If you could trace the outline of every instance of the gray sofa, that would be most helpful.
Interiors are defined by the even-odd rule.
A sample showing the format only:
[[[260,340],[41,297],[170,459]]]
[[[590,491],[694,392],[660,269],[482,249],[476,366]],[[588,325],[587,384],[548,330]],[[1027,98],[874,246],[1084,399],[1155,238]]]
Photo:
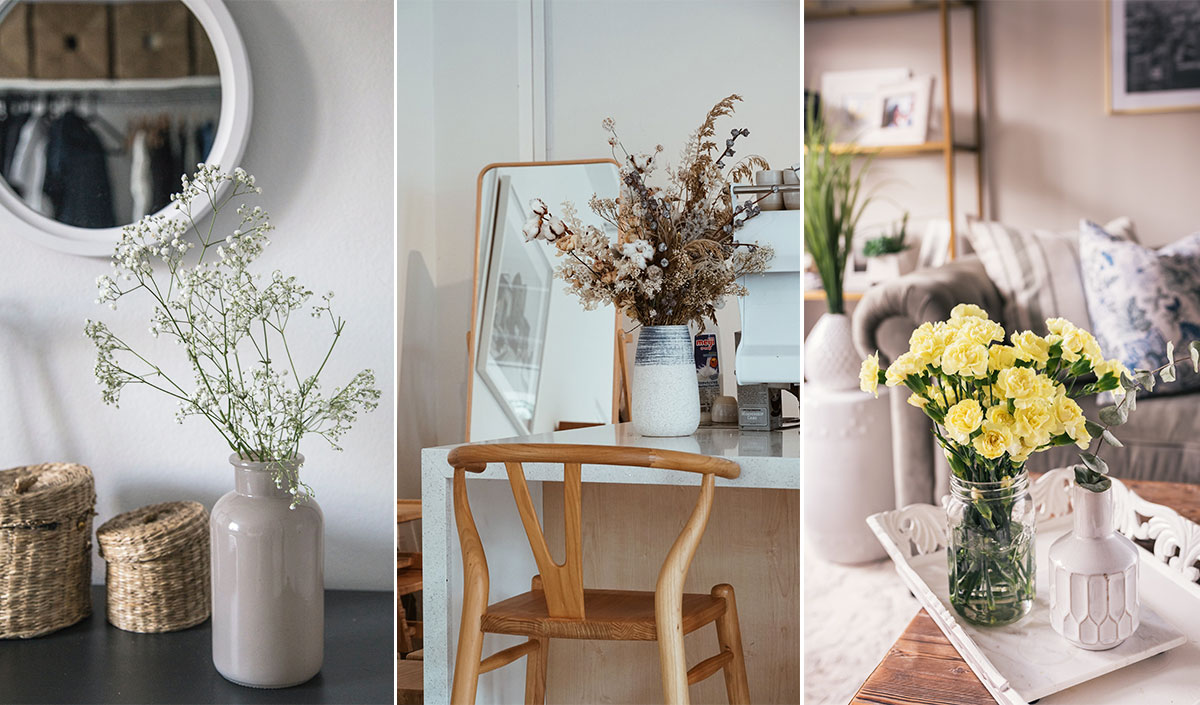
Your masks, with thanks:
[[[881,365],[885,365],[907,349],[911,331],[923,322],[945,320],[956,303],[974,303],[986,309],[994,320],[1002,321],[1002,299],[977,257],[967,256],[940,268],[921,270],[869,289],[852,314],[855,345],[864,356],[879,351]],[[1115,431],[1125,448],[1106,448],[1105,453],[1114,477],[1200,483],[1200,393],[1140,399],[1128,423]],[[907,393],[890,394],[895,482],[898,506],[921,502],[935,502],[948,491],[949,468],[930,431],[930,421],[922,412],[906,403]],[[1027,464],[1030,470],[1041,471],[1078,462],[1074,445],[1035,454]],[[1090,400],[1081,404],[1089,418],[1096,419],[1096,405]]]

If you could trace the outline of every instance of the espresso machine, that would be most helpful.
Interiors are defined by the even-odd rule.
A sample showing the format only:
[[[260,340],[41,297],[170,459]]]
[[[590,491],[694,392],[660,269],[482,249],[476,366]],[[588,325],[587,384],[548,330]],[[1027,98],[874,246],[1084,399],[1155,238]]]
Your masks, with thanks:
[[[736,239],[740,242],[768,245],[774,249],[774,256],[763,273],[745,276],[741,282],[748,291],[740,300],[741,332],[736,341],[735,370],[738,391],[739,429],[768,431],[799,426],[799,418],[784,418],[782,396],[786,392],[799,399],[802,370],[803,328],[802,324],[803,212],[800,208],[800,186],[797,178],[782,185],[731,186],[734,202],[743,202],[749,197],[753,200],[769,194],[761,203],[773,200],[738,230]]]

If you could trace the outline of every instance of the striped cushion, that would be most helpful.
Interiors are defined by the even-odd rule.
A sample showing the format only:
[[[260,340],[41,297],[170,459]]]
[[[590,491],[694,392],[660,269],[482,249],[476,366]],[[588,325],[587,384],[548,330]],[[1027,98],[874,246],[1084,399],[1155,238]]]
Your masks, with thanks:
[[[1091,328],[1080,263],[1078,231],[1060,232],[1017,228],[996,222],[981,221],[968,217],[967,238],[1004,300],[1003,320],[1009,330],[1031,330],[1040,335],[1046,335],[1045,319],[1061,316],[1082,327]],[[1104,226],[1109,233],[1131,240],[1136,240],[1132,223],[1128,218],[1120,218]]]

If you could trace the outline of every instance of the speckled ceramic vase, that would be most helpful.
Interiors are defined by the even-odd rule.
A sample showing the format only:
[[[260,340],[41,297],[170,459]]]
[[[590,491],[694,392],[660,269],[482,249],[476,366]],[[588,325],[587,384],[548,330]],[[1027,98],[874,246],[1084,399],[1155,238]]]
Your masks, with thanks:
[[[234,468],[235,489],[218,500],[211,513],[212,585],[212,637],[214,666],[223,677],[240,685],[261,688],[280,688],[303,684],[318,673],[323,663],[324,615],[323,557],[323,514],[312,498],[292,509],[290,493],[276,487],[267,463],[245,461],[235,454],[229,458]],[[303,464],[303,456],[297,456],[295,463]]]
[[[1116,647],[1137,630],[1139,623],[1139,551],[1131,540],[1114,530],[1111,489],[1098,493],[1072,485],[1073,531],[1056,540],[1049,550],[1050,586],[1050,622],[1055,631],[1076,646],[1090,650],[1104,650]]]
[[[691,435],[697,429],[700,419],[698,384],[691,334],[686,324],[663,326],[645,326],[641,328],[638,339],[632,378],[632,422],[636,431],[643,436],[666,437]]]

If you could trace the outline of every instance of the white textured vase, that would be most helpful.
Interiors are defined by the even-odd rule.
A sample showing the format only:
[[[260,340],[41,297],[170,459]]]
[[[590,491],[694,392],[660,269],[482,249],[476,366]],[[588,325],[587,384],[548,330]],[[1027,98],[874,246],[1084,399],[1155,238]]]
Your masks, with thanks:
[[[1072,644],[1088,650],[1106,650],[1117,646],[1137,630],[1139,623],[1139,551],[1131,540],[1114,530],[1111,490],[1098,493],[1072,485],[1071,489],[1074,521],[1073,531],[1056,540],[1049,550],[1050,586],[1050,614],[1052,627]]]
[[[632,380],[632,422],[639,435],[658,437],[687,436],[696,431],[700,420],[699,394],[691,333],[686,325],[643,326],[638,337]]]
[[[850,318],[845,314],[825,313],[819,318],[806,339],[804,349],[806,383],[832,390],[853,390],[859,388],[859,372],[862,359],[853,343]]]
[[[261,688],[279,688],[302,684],[316,675],[322,666],[324,634],[323,514],[313,498],[291,509],[292,495],[276,486],[267,463],[245,461],[235,454],[229,458],[235,469],[235,489],[218,500],[211,513],[212,565],[212,658],[220,675],[239,685]],[[303,463],[303,455],[292,462]]]

